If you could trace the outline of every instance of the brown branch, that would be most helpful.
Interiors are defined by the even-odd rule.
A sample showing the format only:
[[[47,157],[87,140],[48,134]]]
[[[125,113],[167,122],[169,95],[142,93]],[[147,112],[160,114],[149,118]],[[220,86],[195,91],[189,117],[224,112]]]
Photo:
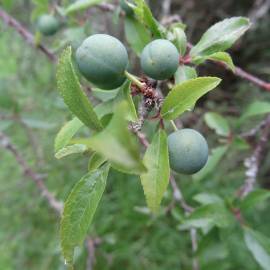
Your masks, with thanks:
[[[257,176],[259,170],[260,162],[262,158],[263,151],[266,145],[267,145],[268,139],[270,135],[270,115],[268,115],[265,121],[263,130],[262,131],[259,141],[256,146],[251,156],[245,159],[245,160],[244,164],[247,169],[246,172],[246,179],[244,184],[240,189],[237,196],[244,197],[253,191]]]
[[[35,39],[32,33],[28,30],[19,22],[2,9],[0,7],[0,17],[3,21],[3,22],[16,30],[30,45],[37,48],[47,56],[51,61],[55,62],[56,60],[56,56],[48,49],[43,45],[41,44],[35,44]]]
[[[0,132],[0,146],[12,153],[16,160],[20,166],[23,172],[23,174],[33,180],[39,190],[44,198],[46,199],[51,208],[52,208],[59,214],[61,214],[63,208],[63,204],[55,198],[53,194],[49,192],[43,181],[44,181],[44,176],[41,175],[33,171],[32,169],[23,158],[22,156],[17,149],[11,142],[8,136],[7,136],[2,132]]]

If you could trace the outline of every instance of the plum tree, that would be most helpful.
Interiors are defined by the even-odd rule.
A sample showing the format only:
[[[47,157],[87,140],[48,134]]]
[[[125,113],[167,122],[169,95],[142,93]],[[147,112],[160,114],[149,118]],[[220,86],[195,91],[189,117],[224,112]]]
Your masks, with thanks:
[[[179,173],[186,174],[193,174],[197,172],[202,169],[205,165],[207,161],[208,157],[208,146],[206,141],[204,137],[200,133],[195,130],[191,129],[183,129],[177,131],[173,133],[168,136],[168,141],[169,155],[170,165],[173,170]]]
[[[125,80],[124,73],[128,65],[128,55],[126,49],[122,43],[117,39],[109,35],[103,34],[96,34],[91,36],[84,40],[80,47],[76,50],[76,60],[79,69],[83,76],[88,80],[98,87],[105,90],[114,89],[122,85]]]
[[[134,12],[132,8],[127,4],[126,0],[120,0],[120,5],[123,11],[124,10],[126,14],[126,15],[130,16],[134,14]]]
[[[44,14],[38,18],[37,24],[37,28],[39,32],[46,36],[54,35],[59,29],[60,25],[58,20],[53,16],[49,14]]]
[[[169,79],[176,71],[178,67],[179,61],[179,54],[174,44],[167,40],[163,39],[157,39],[148,44],[143,50],[141,57],[141,67],[145,74],[154,79],[158,80],[162,80]]]

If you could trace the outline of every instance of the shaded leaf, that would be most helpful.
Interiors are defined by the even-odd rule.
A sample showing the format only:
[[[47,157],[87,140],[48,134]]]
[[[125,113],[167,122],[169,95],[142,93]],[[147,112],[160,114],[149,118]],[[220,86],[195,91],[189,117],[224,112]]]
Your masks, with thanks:
[[[250,193],[242,200],[240,205],[241,209],[247,209],[251,207],[253,207],[267,199],[270,198],[270,191],[261,189],[259,189],[254,191],[253,191]]]
[[[250,117],[261,115],[265,114],[270,113],[270,102],[264,101],[256,101],[251,104],[250,104],[245,112],[242,116],[242,120],[243,119]]]
[[[77,11],[81,11],[86,9],[94,5],[98,4],[102,2],[106,2],[103,0],[77,0],[77,1],[73,3],[66,8],[65,12],[67,15]]]
[[[72,138],[83,125],[83,124],[79,119],[75,117],[70,121],[67,122],[61,129],[56,136],[54,146],[55,152],[57,152],[62,148],[66,146]]]
[[[64,210],[61,221],[60,233],[61,239],[61,244],[63,255],[68,264],[73,264],[73,258],[74,248],[81,245],[86,236],[88,230],[106,185],[106,181],[109,169],[109,165],[105,165],[97,170],[87,173],[75,186],[72,190],[67,199],[64,206]]]
[[[204,119],[209,128],[216,130],[215,131],[218,135],[228,137],[230,134],[230,128],[227,120],[221,115],[217,113],[211,112],[204,114]]]
[[[254,258],[261,267],[265,270],[270,270],[270,239],[264,235],[258,232],[253,230],[246,227],[244,227],[244,239],[247,246]]]
[[[140,55],[145,46],[151,41],[151,37],[147,29],[139,22],[132,17],[126,17],[125,20],[125,32],[126,38],[129,44],[134,51],[137,55]]]
[[[223,199],[217,195],[216,194],[204,193],[200,193],[198,194],[197,194],[192,198],[196,201],[202,204],[207,205],[205,204],[222,203],[223,201]]]
[[[235,67],[231,57],[230,54],[229,54],[225,52],[218,52],[213,54],[212,54],[208,56],[199,56],[192,59],[192,62],[196,64],[200,64],[206,61],[207,60],[211,60],[221,62],[227,66],[227,67],[233,71],[235,70]]]
[[[211,226],[216,226],[222,228],[223,228],[227,227],[231,225],[233,221],[233,218],[231,214],[224,204],[215,202],[215,203],[202,206],[194,210],[190,215],[183,223],[180,227],[180,229],[188,229],[194,227],[199,228],[203,228]]]
[[[197,73],[195,69],[195,68],[183,65],[180,65],[177,70],[175,74],[174,75],[175,80],[175,84],[179,84],[185,81],[187,81],[191,79],[195,79],[197,77]]]
[[[55,157],[58,159],[60,159],[67,156],[72,154],[76,154],[83,153],[88,150],[87,146],[86,146],[82,144],[72,144],[74,145],[69,145],[62,148],[58,151],[56,152]]]
[[[226,153],[228,149],[228,146],[221,146],[212,150],[212,152],[208,159],[207,163],[204,168],[197,173],[192,176],[194,180],[201,180],[208,176],[211,173],[216,169],[218,164]]]
[[[158,211],[162,198],[168,186],[170,173],[168,151],[167,136],[164,130],[159,130],[156,135],[155,135],[151,144],[148,148],[145,154],[143,161],[147,169],[147,173],[141,174],[141,180],[144,191],[145,197],[146,195],[147,204],[150,210],[155,213]]]
[[[189,80],[175,86],[169,93],[165,99],[162,107],[161,114],[164,119],[169,120],[175,119],[177,117],[187,110],[189,110],[196,102],[199,98],[208,92],[214,89],[221,81],[221,79],[214,77],[197,77],[199,78]]]
[[[107,91],[109,90],[104,90],[96,88],[93,88],[92,91],[93,96],[101,101],[106,102],[115,98],[117,95],[119,91],[119,88],[116,88],[118,89]]]
[[[89,171],[93,171],[99,168],[106,160],[106,158],[105,158],[99,154],[97,153],[93,153],[93,154],[90,159],[88,165],[88,169]]]
[[[103,128],[94,110],[92,105],[85,94],[82,90],[79,83],[78,79],[73,68],[71,60],[71,56],[72,52],[71,47],[67,47],[63,52],[60,58],[59,62],[57,66],[57,83],[58,89],[64,101],[72,113],[73,113],[87,126],[92,129],[99,131]]]
[[[93,150],[97,152],[103,156],[112,163],[112,166],[117,169],[126,173],[136,174],[140,174],[146,171],[146,169],[141,160],[140,155],[139,146],[134,135],[128,130],[128,123],[126,119],[129,109],[127,102],[123,102],[118,105],[116,109],[112,119],[108,125],[103,131],[88,139],[82,139],[76,140],[76,143],[81,143],[86,145]]]

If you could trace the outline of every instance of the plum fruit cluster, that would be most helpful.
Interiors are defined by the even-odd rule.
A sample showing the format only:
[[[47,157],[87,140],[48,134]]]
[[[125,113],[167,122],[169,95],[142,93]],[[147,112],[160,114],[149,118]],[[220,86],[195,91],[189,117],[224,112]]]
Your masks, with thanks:
[[[126,70],[129,64],[127,51],[123,44],[116,38],[105,34],[97,34],[86,38],[77,50],[75,56],[79,71],[84,77],[99,88],[107,90],[118,88],[123,84],[126,79]],[[208,158],[208,146],[206,141],[200,133],[192,129],[183,129],[174,132],[168,136],[168,143],[170,166],[176,172],[184,174],[194,174],[204,167]],[[177,69],[179,64],[179,54],[177,49],[170,41],[162,39],[158,39],[149,43],[144,49],[141,55],[141,68],[146,75],[156,80],[162,80],[169,79],[173,76]]]
[[[40,33],[46,36],[50,36],[55,34],[59,29],[60,25],[58,20],[52,15],[48,14],[44,14],[38,18],[37,24],[37,28]]]

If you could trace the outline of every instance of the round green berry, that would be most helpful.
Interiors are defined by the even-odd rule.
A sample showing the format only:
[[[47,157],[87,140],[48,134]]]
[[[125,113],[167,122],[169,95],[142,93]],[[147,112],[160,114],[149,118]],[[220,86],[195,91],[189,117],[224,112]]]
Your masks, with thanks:
[[[54,35],[59,29],[60,25],[58,20],[53,16],[48,14],[43,14],[45,15],[40,16],[37,22],[37,28],[39,32],[46,36]]]
[[[141,66],[144,73],[148,76],[154,79],[159,80],[163,80],[171,78],[176,71],[178,67],[179,63],[179,54],[177,49],[174,44],[167,40],[162,39],[158,39],[153,41],[146,46],[143,51],[141,57]]]
[[[175,171],[179,173],[186,174],[193,174],[197,172],[202,169],[205,165],[208,159],[208,146],[206,141],[204,137],[200,133],[195,130],[191,129],[184,129],[176,131],[168,136],[168,144],[170,163],[171,168]]]
[[[76,50],[76,60],[79,69],[83,76],[88,80],[98,87],[106,90],[113,89],[117,88],[122,85],[126,78],[125,79],[124,73],[128,65],[128,55],[126,49],[122,43],[117,39],[109,35],[103,34],[97,34],[91,36],[84,40],[80,47]]]

